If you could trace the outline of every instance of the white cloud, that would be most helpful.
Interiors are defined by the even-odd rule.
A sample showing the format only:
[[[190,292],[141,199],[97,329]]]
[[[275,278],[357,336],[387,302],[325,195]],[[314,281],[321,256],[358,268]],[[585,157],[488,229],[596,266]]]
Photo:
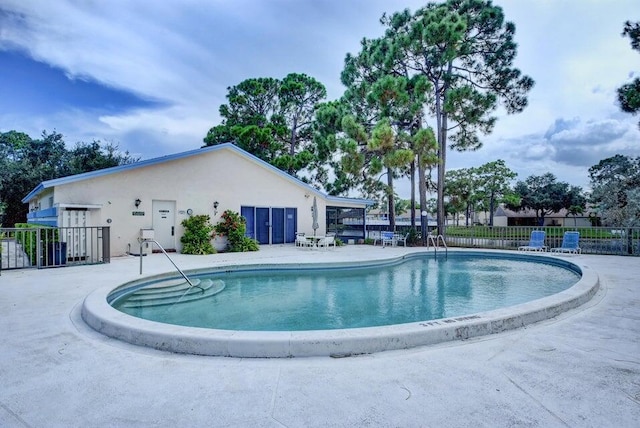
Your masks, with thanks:
[[[554,147],[550,145],[543,142],[531,145],[525,149],[524,157],[525,157],[531,160],[539,160],[547,158],[553,157],[555,153]]]
[[[218,123],[218,107],[225,102],[226,88],[250,77],[282,77],[291,72],[305,72],[327,85],[330,100],[339,97],[343,90],[339,78],[346,52],[357,53],[362,37],[377,37],[384,31],[378,21],[382,13],[422,7],[427,1],[345,0],[224,0],[76,2],[71,0],[3,0],[0,15],[0,49],[20,49],[37,59],[62,69],[73,78],[89,79],[162,102],[160,106],[106,115],[71,108],[51,116],[20,117],[0,111],[2,129],[38,130],[55,128],[73,141],[97,138],[120,142],[121,147],[147,157],[199,147],[209,128]],[[494,0],[494,4],[502,6],[507,20],[516,22],[517,66],[537,82],[529,97],[529,105],[522,114],[507,116],[501,114],[493,134],[483,138],[484,148],[472,153],[449,152],[448,167],[474,167],[501,157],[523,178],[548,171],[566,174],[573,184],[586,185],[586,170],[590,163],[619,152],[637,155],[640,141],[636,117],[622,114],[615,104],[615,89],[640,71],[640,55],[631,49],[628,38],[620,36],[624,21],[638,19],[630,14],[637,9],[637,0],[606,2],[595,0]]]

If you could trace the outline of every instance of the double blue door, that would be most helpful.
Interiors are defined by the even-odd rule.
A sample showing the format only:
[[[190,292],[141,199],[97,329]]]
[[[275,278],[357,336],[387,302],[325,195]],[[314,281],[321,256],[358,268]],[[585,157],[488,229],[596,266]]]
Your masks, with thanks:
[[[297,227],[297,208],[277,208],[263,207],[241,206],[241,215],[245,217],[247,221],[247,227],[246,236],[256,239],[261,244],[272,244],[293,243],[295,240],[295,234]]]

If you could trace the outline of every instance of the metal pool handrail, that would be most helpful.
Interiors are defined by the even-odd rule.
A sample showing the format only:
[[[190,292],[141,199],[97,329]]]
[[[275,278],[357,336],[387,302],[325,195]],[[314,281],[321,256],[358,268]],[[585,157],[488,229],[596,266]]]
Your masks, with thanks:
[[[156,244],[168,259],[187,282],[190,286],[187,291],[193,287],[196,287],[202,290],[203,294],[205,290],[201,286],[193,284],[190,280],[184,273],[175,263],[168,254],[162,246],[154,239],[147,238],[143,239],[139,238],[138,240],[140,244],[140,275],[142,275],[142,271],[143,259],[142,255],[143,249],[143,243],[147,242],[151,242]]]
[[[434,236],[430,234],[427,238],[427,248],[431,242],[434,248],[434,257],[437,257],[437,251],[439,247],[439,242],[442,242],[443,247],[445,250],[445,258],[449,257],[448,256],[448,249],[446,243],[442,234],[440,234],[435,237]]]

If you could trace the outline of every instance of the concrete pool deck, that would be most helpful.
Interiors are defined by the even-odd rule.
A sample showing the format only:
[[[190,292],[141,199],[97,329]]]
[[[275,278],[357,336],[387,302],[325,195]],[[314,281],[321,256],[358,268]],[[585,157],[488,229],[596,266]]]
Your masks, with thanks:
[[[588,303],[555,318],[522,328],[492,335],[417,348],[341,358],[248,359],[174,354],[132,345],[98,334],[82,321],[79,310],[85,297],[95,289],[139,278],[139,257],[114,258],[110,264],[52,269],[3,271],[0,279],[0,427],[227,426],[234,427],[383,426],[421,427],[534,426],[598,426],[637,427],[640,415],[640,259],[620,256],[560,256],[595,269],[600,278],[600,289]],[[290,246],[273,246],[254,253],[185,256],[177,254],[174,259],[183,270],[215,265],[250,263],[359,261],[404,254],[404,248],[349,246],[327,251],[300,250]],[[143,258],[144,276],[171,271],[172,266],[162,254]]]

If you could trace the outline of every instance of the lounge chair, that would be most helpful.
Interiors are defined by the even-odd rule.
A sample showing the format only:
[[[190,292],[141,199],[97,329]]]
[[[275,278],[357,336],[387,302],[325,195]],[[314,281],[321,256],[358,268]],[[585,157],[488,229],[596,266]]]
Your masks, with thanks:
[[[579,246],[579,236],[580,238],[579,232],[575,231],[571,232],[565,232],[564,234],[562,243],[560,247],[550,249],[552,252],[571,253],[580,254],[581,250]]]
[[[546,233],[545,231],[535,230],[537,231],[532,231],[530,238],[529,245],[517,247],[519,251],[543,251],[543,252],[547,250],[547,248],[544,244]]]

